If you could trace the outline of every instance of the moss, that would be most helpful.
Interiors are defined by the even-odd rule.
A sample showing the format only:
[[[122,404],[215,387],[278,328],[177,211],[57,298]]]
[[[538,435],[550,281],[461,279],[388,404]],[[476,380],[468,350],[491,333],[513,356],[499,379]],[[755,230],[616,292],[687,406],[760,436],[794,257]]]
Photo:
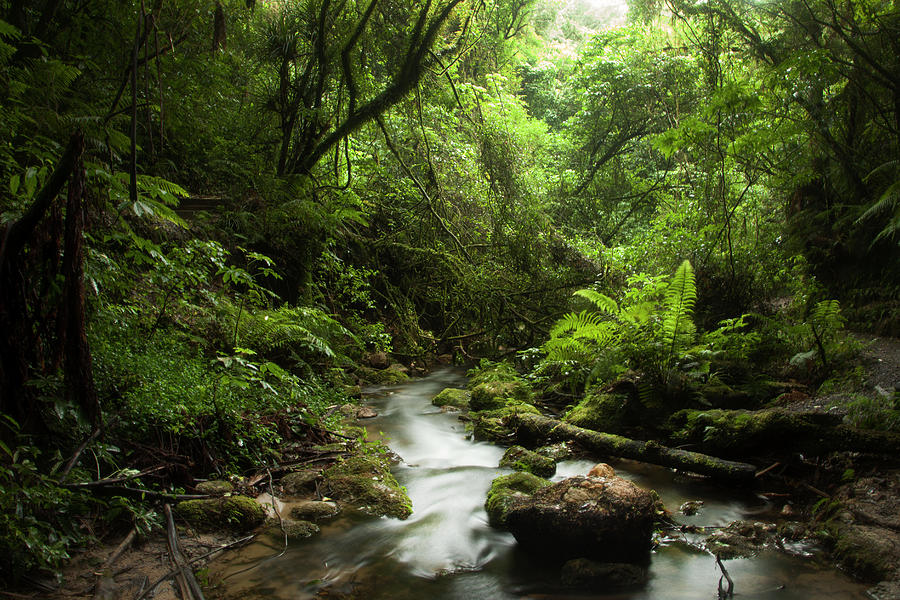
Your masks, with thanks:
[[[536,408],[528,404],[522,404],[515,401],[509,401],[506,405],[496,409],[470,413],[471,427],[474,439],[502,443],[506,443],[515,438],[516,432],[507,423],[510,416],[517,414],[540,414]]]
[[[668,421],[673,432],[671,438],[675,444],[696,444],[705,452],[714,454],[739,455],[749,452],[766,451],[775,448],[785,450],[785,440],[800,444],[811,440],[811,436],[817,429],[805,416],[779,409],[768,409],[757,411],[712,409],[704,411],[692,410],[681,410]]]
[[[289,507],[289,514],[292,519],[303,521],[316,521],[331,518],[337,515],[341,511],[337,504],[333,502],[309,500],[295,503]]]
[[[375,369],[364,367],[359,367],[359,374],[361,378],[370,383],[377,385],[393,385],[405,382],[410,378],[405,371],[405,367],[399,364],[394,364],[384,369]]]
[[[221,496],[232,492],[234,489],[233,485],[229,482],[224,480],[211,480],[207,481],[201,482],[194,486],[198,494],[207,494],[215,496]]]
[[[320,471],[313,469],[307,469],[286,474],[281,480],[281,484],[285,494],[290,495],[300,495],[313,489],[316,481],[320,475]]]
[[[532,393],[526,384],[520,381],[489,381],[477,385],[472,389],[471,398],[469,402],[470,408],[476,411],[491,410],[504,407],[510,399],[519,403],[530,403],[532,399]]]
[[[567,412],[563,420],[573,425],[593,430],[610,433],[621,433],[625,427],[625,412],[628,399],[628,395],[618,394],[595,393],[586,397],[574,407]]]
[[[493,527],[503,528],[506,524],[506,517],[510,509],[517,500],[525,498],[533,494],[540,489],[550,485],[549,481],[528,472],[519,472],[506,475],[494,479],[488,492],[485,507],[490,523]]]
[[[465,409],[469,408],[469,398],[471,394],[466,390],[451,388],[446,388],[432,399],[432,405],[442,407],[447,406]]]
[[[253,529],[265,521],[265,512],[262,506],[253,499],[245,496],[232,496],[221,498],[189,500],[178,503],[175,508],[177,514],[189,523],[201,530],[211,531],[227,527],[241,531]]]
[[[499,466],[511,468],[517,471],[521,471],[528,472],[543,477],[550,477],[554,475],[556,471],[556,463],[551,459],[532,451],[528,450],[521,446],[511,446],[504,454],[500,461]]]
[[[336,464],[324,472],[325,486],[329,495],[357,506],[363,511],[373,515],[386,516],[405,519],[412,513],[411,501],[405,491],[390,472],[390,464],[386,456],[376,454],[352,456]]]

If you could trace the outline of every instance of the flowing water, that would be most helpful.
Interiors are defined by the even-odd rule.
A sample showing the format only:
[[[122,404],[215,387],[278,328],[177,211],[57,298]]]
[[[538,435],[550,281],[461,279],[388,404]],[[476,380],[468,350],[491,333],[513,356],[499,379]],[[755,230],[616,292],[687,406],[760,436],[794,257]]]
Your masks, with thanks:
[[[720,574],[712,556],[676,539],[665,542],[652,553],[647,584],[637,590],[573,592],[559,586],[559,568],[534,559],[518,550],[512,535],[489,528],[483,506],[491,480],[510,471],[497,467],[504,448],[466,439],[464,426],[454,413],[444,413],[429,404],[432,397],[446,387],[462,387],[466,379],[456,371],[446,370],[377,394],[369,402],[380,414],[367,424],[372,435],[383,435],[391,449],[404,459],[394,470],[399,482],[407,488],[415,512],[405,521],[344,513],[342,517],[323,525],[321,535],[292,543],[281,557],[281,537],[265,538],[215,564],[211,579],[219,580],[228,597],[286,599],[322,598],[471,600],[476,599],[555,598],[654,599],[716,599]],[[818,598],[864,599],[864,587],[803,557],[808,549],[795,548],[797,556],[775,553],[725,562],[737,598],[794,600]],[[762,496],[722,488],[700,480],[681,478],[665,469],[622,460],[614,465],[618,474],[657,491],[671,511],[687,500],[704,500],[697,515],[677,518],[682,523],[721,527],[735,519],[757,519],[773,509]],[[586,461],[561,462],[555,479],[586,474],[593,463]]]

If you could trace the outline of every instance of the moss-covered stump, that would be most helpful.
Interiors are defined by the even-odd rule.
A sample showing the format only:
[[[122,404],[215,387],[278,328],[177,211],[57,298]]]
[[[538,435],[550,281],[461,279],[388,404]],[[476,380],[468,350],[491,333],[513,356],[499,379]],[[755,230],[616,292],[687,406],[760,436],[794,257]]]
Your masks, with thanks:
[[[550,458],[541,455],[536,452],[528,450],[521,446],[513,446],[507,449],[500,461],[499,466],[513,469],[517,471],[522,471],[531,473],[540,477],[548,478],[553,476],[556,471],[556,462]]]
[[[231,496],[220,498],[187,500],[179,503],[175,507],[175,512],[183,519],[198,529],[206,531],[215,531],[226,527],[241,531],[248,531],[262,524],[265,520],[265,511],[262,506],[253,499],[245,496]]]
[[[288,513],[292,519],[303,521],[317,521],[334,517],[341,511],[336,502],[322,501],[305,500],[292,503],[288,506]]]
[[[319,470],[310,469],[297,471],[286,474],[281,480],[281,485],[285,494],[293,496],[302,495],[315,489],[315,482],[321,475]]]
[[[432,405],[440,407],[450,407],[460,409],[469,409],[469,404],[470,392],[466,390],[454,388],[446,388],[432,399]]]
[[[782,454],[797,451],[818,454],[841,450],[858,451],[894,455],[900,452],[900,435],[880,431],[862,430],[836,423],[836,418],[829,414],[789,411],[780,407],[758,411],[713,409],[709,410],[682,410],[671,417],[669,424],[673,443],[695,445],[705,452],[725,456],[736,456]]]
[[[601,393],[597,392],[587,396],[565,414],[563,421],[576,426],[593,430],[611,433],[622,433],[626,427],[626,411],[630,397],[624,394]]]
[[[221,480],[211,480],[198,483],[195,487],[198,494],[207,494],[213,496],[223,496],[234,491],[234,486],[229,481]]]
[[[485,507],[491,527],[504,528],[506,524],[506,517],[509,510],[516,502],[528,497],[540,489],[550,485],[550,481],[526,472],[519,472],[508,475],[504,475],[493,480],[486,499]]]
[[[358,455],[339,462],[324,472],[325,486],[328,495],[354,505],[368,514],[406,519],[412,512],[411,501],[390,471],[390,463],[385,455]]]

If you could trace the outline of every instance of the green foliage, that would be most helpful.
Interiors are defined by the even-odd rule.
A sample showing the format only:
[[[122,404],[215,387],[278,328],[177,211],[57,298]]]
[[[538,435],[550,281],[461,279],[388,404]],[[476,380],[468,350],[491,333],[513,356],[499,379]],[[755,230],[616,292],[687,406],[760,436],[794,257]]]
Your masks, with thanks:
[[[839,405],[842,408],[846,408],[847,414],[844,421],[855,427],[893,432],[900,432],[900,393],[895,391],[891,396],[884,396],[879,393],[872,397],[854,393],[849,401],[842,400]]]
[[[63,462],[58,455],[51,460],[49,470],[45,472],[39,462],[42,451],[26,438],[18,437],[19,425],[8,416],[0,414],[0,428],[3,434],[2,439],[15,440],[15,446],[11,447],[0,440],[0,558],[3,573],[0,578],[8,583],[22,575],[41,569],[57,569],[69,556],[68,551],[70,547],[85,540],[87,535],[77,530],[72,509],[79,499],[77,494],[59,486],[54,476]]]
[[[694,345],[696,330],[691,317],[696,299],[693,271],[689,262],[683,261],[663,291],[653,279],[634,278],[631,289],[623,295],[623,299],[632,303],[621,306],[608,296],[591,289],[577,291],[574,295],[588,300],[596,307],[595,311],[584,310],[578,313],[569,313],[555,323],[542,349],[546,354],[546,361],[568,364],[575,379],[586,386],[598,377],[609,380],[628,368],[644,371],[662,384],[681,363],[688,363],[698,349]]]

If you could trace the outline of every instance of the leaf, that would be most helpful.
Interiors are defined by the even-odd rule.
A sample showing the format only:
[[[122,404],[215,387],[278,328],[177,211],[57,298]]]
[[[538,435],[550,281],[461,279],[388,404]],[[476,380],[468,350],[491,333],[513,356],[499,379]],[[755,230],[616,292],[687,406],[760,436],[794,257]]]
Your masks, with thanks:
[[[20,183],[20,177],[17,173],[10,178],[9,189],[11,195],[15,195],[19,189]]]

